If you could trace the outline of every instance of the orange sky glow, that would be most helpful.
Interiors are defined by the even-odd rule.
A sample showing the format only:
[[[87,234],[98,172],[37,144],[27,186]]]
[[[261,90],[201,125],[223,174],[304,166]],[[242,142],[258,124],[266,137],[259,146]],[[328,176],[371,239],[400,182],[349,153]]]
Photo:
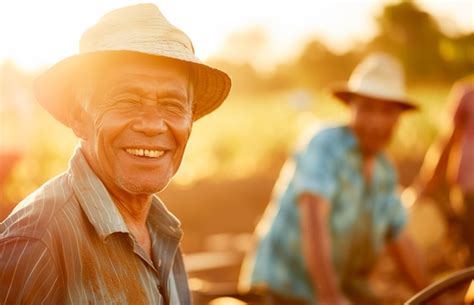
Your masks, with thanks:
[[[335,51],[344,51],[356,42],[369,40],[375,33],[374,16],[379,13],[384,4],[395,1],[365,0],[303,1],[304,0],[282,1],[261,0],[221,1],[206,0],[196,1],[174,0],[154,1],[172,23],[184,30],[192,39],[198,56],[205,60],[213,55],[225,53],[223,48],[230,34],[255,28],[262,28],[267,38],[265,55],[260,61],[265,65],[271,65],[298,53],[305,41],[316,37],[321,39]],[[138,2],[129,0],[100,0],[66,1],[48,0],[38,1],[17,0],[0,2],[0,36],[2,40],[0,50],[0,62],[9,58],[26,70],[32,70],[48,66],[65,57],[76,53],[79,39],[84,30],[96,22],[98,18],[110,10]],[[417,4],[438,18],[443,29],[450,33],[474,31],[474,2],[467,0],[418,0]]]

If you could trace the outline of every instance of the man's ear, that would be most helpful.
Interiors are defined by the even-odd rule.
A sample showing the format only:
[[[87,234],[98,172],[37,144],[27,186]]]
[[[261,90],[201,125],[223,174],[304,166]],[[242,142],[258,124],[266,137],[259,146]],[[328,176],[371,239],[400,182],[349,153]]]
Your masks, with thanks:
[[[79,138],[83,140],[87,140],[88,138],[89,119],[90,120],[88,113],[79,105],[75,105],[70,112],[68,120],[69,124],[75,135]]]

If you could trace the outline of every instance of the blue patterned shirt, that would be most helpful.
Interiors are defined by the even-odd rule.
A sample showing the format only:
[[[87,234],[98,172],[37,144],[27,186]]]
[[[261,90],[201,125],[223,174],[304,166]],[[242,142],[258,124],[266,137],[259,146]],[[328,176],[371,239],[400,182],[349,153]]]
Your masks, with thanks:
[[[305,146],[294,155],[285,165],[275,188],[273,197],[256,231],[260,239],[255,252],[246,263],[249,274],[242,276],[241,286],[263,287],[287,297],[303,299],[314,305],[317,301],[309,274],[306,268],[302,251],[300,221],[297,199],[302,193],[312,193],[323,197],[329,202],[331,209],[329,221],[332,247],[332,261],[340,280],[352,280],[363,274],[367,275],[372,266],[379,251],[387,240],[396,237],[406,223],[406,213],[400,201],[396,189],[397,182],[395,170],[382,153],[378,155],[375,162],[372,183],[366,183],[362,174],[362,161],[355,137],[349,127],[332,127],[316,133]]]

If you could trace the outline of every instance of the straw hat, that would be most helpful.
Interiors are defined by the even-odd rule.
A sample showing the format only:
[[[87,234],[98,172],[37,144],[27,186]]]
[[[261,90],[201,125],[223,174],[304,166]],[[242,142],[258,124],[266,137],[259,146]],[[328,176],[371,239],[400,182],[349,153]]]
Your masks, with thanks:
[[[401,63],[395,58],[385,53],[374,53],[365,58],[354,70],[347,84],[332,86],[332,94],[347,104],[350,102],[352,97],[357,96],[365,97],[380,101],[394,102],[401,105],[405,110],[417,109],[418,107],[406,97],[406,92],[404,74]]]
[[[153,4],[139,4],[118,9],[110,12],[105,15],[92,27],[85,32],[80,41],[80,51],[77,55],[64,59],[45,72],[35,82],[35,94],[40,104],[62,123],[68,126],[67,115],[73,101],[74,85],[88,73],[96,73],[101,70],[97,68],[102,63],[113,58],[119,62],[125,58],[149,58],[157,60],[161,57],[188,63],[192,67],[194,94],[194,104],[193,121],[211,112],[221,105],[230,91],[231,81],[226,73],[203,64],[194,54],[192,43],[186,34],[168,22],[157,7]]]

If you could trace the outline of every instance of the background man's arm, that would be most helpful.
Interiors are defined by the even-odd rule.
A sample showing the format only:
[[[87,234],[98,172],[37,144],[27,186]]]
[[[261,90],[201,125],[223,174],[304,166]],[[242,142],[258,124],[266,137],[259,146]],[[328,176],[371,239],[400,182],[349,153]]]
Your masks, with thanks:
[[[426,266],[422,259],[421,254],[412,239],[403,231],[400,236],[388,244],[388,248],[390,253],[402,271],[413,288],[418,291],[427,286],[430,282]]]
[[[458,147],[461,140],[462,133],[462,129],[459,125],[454,125],[449,135],[441,137],[437,144],[433,145],[429,150],[423,162],[419,177],[415,183],[415,187],[417,188],[417,198],[430,197],[435,189],[447,179],[448,169],[448,165],[454,150]]]
[[[305,193],[300,196],[298,201],[300,214],[300,221],[302,236],[303,253],[314,288],[318,295],[319,304],[350,304],[342,294],[339,287],[336,274],[333,267],[332,263],[330,235],[328,223],[329,218],[330,206],[328,202],[323,198],[316,195]]]

